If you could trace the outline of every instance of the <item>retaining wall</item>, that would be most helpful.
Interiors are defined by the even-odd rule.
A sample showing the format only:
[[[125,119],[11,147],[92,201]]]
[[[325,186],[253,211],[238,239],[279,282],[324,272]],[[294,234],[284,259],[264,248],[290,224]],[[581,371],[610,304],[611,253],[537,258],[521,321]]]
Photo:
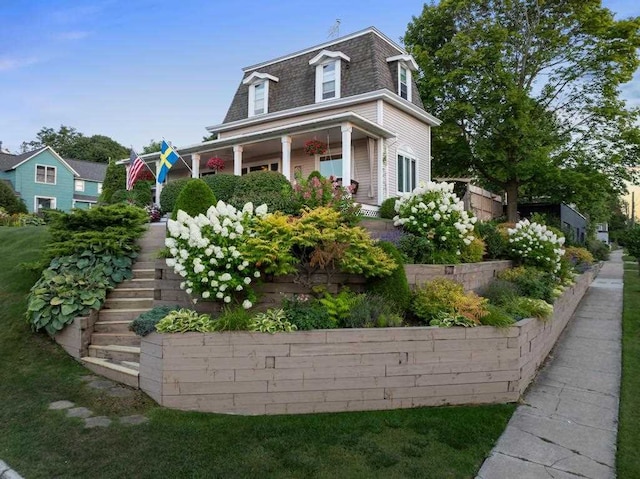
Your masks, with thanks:
[[[501,260],[499,261],[490,261],[478,263],[466,263],[451,265],[441,265],[409,264],[405,265],[405,272],[409,284],[412,288],[441,277],[452,279],[462,284],[467,291],[472,290],[478,292],[490,284],[496,277],[499,272],[512,267],[512,261]]]
[[[547,323],[529,318],[509,328],[480,327],[447,329],[434,327],[325,330],[270,334],[246,332],[168,334],[154,333],[141,339],[140,388],[162,405],[176,409],[238,414],[281,414],[390,409],[455,404],[505,403],[517,400],[554,344],[592,280],[595,272],[587,272],[555,302],[553,319]]]
[[[77,359],[88,355],[88,348],[93,330],[94,325],[98,317],[98,311],[92,309],[88,316],[76,317],[73,322],[69,324],[61,331],[54,336],[54,340],[73,357]]]

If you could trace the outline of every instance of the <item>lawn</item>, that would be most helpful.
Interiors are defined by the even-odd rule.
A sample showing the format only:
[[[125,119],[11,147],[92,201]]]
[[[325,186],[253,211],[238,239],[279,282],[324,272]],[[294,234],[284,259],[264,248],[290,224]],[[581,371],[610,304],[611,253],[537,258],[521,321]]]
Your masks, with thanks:
[[[640,384],[640,280],[637,265],[625,264],[624,283],[623,335],[622,340],[623,353],[622,364],[622,378],[620,402],[617,461],[618,479],[628,479],[637,478],[640,470],[640,455],[638,455],[638,447],[640,443]]]
[[[472,478],[504,429],[515,408],[511,405],[472,407],[428,408],[392,411],[292,416],[245,417],[183,412],[161,408],[139,391],[133,398],[110,398],[103,392],[88,388],[80,378],[89,373],[73,360],[45,335],[32,333],[24,318],[25,296],[37,277],[17,266],[22,262],[35,260],[46,239],[45,227],[0,228],[0,256],[5,261],[0,271],[0,352],[0,457],[27,478],[91,478],[224,477],[271,477],[275,478],[320,477],[370,478],[375,477]],[[145,414],[151,421],[141,426],[126,426],[115,421],[107,428],[84,429],[81,419],[68,419],[62,411],[47,411],[49,402],[66,399],[92,410],[97,415],[116,417],[136,413]]]

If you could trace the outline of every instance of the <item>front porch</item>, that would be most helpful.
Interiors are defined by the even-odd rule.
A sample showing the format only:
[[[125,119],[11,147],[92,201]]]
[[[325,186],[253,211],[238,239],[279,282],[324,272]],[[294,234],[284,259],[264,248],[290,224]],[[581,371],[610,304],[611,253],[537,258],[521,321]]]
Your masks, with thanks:
[[[307,177],[312,171],[317,170],[324,176],[333,176],[341,180],[343,185],[358,185],[354,197],[357,202],[368,205],[379,205],[388,196],[385,175],[384,148],[386,139],[393,137],[392,133],[378,125],[354,113],[346,113],[249,133],[235,135],[182,148],[177,151],[185,162],[179,161],[169,170],[168,181],[187,176],[197,178],[212,174],[226,174],[243,175],[249,172],[267,170],[280,172],[292,182],[299,176]],[[312,155],[306,154],[304,146],[309,140],[316,140],[326,144],[326,151]],[[222,170],[216,172],[206,165],[211,158],[220,158],[224,163]],[[159,161],[158,154],[141,156],[148,163],[155,162],[157,169]],[[159,202],[162,185],[156,184],[156,202]]]

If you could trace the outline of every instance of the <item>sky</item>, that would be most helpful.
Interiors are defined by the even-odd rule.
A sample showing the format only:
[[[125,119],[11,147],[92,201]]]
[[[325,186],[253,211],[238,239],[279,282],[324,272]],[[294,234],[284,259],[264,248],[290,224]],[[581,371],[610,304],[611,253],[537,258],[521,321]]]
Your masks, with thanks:
[[[346,35],[373,25],[398,43],[412,17],[421,13],[424,2],[415,0],[326,0],[319,2],[284,0],[179,0],[0,0],[0,130],[2,146],[16,153],[22,142],[32,140],[42,127],[72,126],[87,136],[99,134],[108,136],[126,146],[140,150],[153,139],[165,138],[178,147],[199,142],[206,133],[205,127],[221,123],[243,76],[241,68],[325,42],[339,18],[339,34]],[[604,4],[621,18],[640,15],[640,3],[635,0],[604,0]],[[624,97],[632,104],[640,106],[640,76],[639,72],[632,82],[623,88]]]

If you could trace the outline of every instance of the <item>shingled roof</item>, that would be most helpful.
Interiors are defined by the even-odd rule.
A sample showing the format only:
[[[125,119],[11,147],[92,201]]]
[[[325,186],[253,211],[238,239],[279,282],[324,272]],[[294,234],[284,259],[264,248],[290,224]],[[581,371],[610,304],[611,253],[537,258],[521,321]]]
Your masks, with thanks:
[[[104,180],[107,168],[107,164],[94,162],[78,160],[64,159],[79,175],[79,178],[100,182]]]
[[[351,58],[349,62],[343,62],[341,84],[341,98],[344,98],[378,90],[386,89],[393,93],[397,93],[397,62],[387,62],[388,57],[407,54],[405,50],[391,41],[372,27],[357,33],[337,40],[329,44],[325,44],[294,54],[246,68],[243,80],[254,72],[264,73],[277,77],[280,81],[271,83],[269,89],[269,113],[277,112],[307,105],[315,104],[315,66],[309,65],[309,61],[324,49],[341,52]],[[223,123],[227,123],[248,118],[248,85],[240,83]],[[415,82],[412,80],[412,103],[424,110]]]
[[[4,153],[0,152],[0,171],[6,171],[11,169],[20,163],[39,152],[45,148],[41,148],[36,150],[16,155],[8,153]]]

